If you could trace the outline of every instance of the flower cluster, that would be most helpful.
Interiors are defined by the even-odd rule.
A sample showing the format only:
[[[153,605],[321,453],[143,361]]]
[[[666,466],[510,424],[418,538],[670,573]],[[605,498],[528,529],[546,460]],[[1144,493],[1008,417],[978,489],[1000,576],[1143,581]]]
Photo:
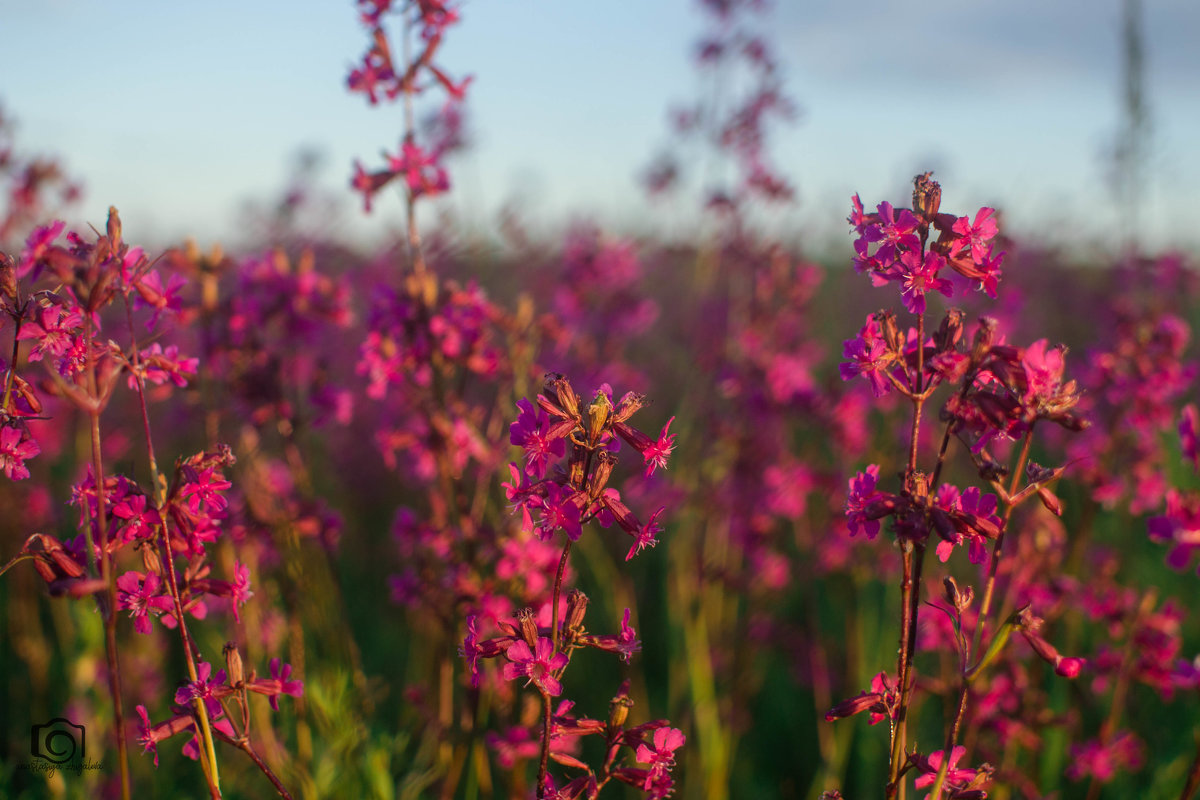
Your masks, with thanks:
[[[669,433],[670,419],[655,439],[628,425],[629,418],[646,404],[645,397],[630,392],[614,403],[611,388],[606,383],[597,392],[592,403],[585,408],[566,377],[550,373],[536,408],[527,399],[518,404],[519,418],[510,426],[510,441],[525,451],[524,467],[511,464],[512,482],[504,484],[508,498],[522,516],[524,529],[535,531],[544,541],[561,529],[573,540],[580,538],[583,523],[595,518],[603,528],[615,524],[633,539],[626,560],[657,543],[658,519],[665,507],[653,512],[644,525],[622,501],[620,492],[609,485],[621,439],[643,457],[648,478],[657,467],[665,467],[674,445],[675,435]],[[559,473],[546,477],[552,459],[563,457],[568,442],[572,445],[566,466]]]
[[[143,747],[143,753],[153,753],[155,767],[159,765],[158,744],[181,733],[192,734],[181,750],[185,756],[194,760],[201,759],[201,741],[200,724],[189,706],[198,701],[204,704],[213,729],[223,741],[234,744],[246,734],[248,728],[247,691],[268,697],[272,708],[278,711],[280,695],[299,697],[303,694],[303,682],[291,679],[291,665],[282,663],[278,658],[272,659],[269,665],[271,678],[259,678],[253,670],[247,678],[241,674],[241,660],[236,647],[230,643],[225,650],[227,662],[233,675],[221,668],[214,675],[212,665],[206,661],[199,664],[197,679],[183,684],[175,693],[173,715],[164,722],[153,724],[145,705],[135,707],[140,719],[137,742]],[[237,708],[237,715],[228,713],[230,708]]]
[[[439,137],[429,145],[420,145],[411,130],[406,134],[397,154],[385,153],[386,167],[369,172],[356,161],[351,186],[363,196],[365,210],[370,212],[373,197],[388,184],[401,178],[411,199],[439,194],[449,190],[449,176],[441,162],[443,157],[460,144],[459,125],[461,118],[456,106],[464,100],[471,77],[455,82],[434,60],[448,28],[459,21],[458,10],[443,0],[419,0],[395,4],[392,0],[358,0],[362,22],[370,29],[371,45],[347,78],[347,86],[351,92],[364,94],[371,105],[377,104],[381,97],[390,101],[402,96],[409,98],[433,86],[439,86],[447,95],[448,104],[439,114],[448,124],[439,125]],[[384,15],[397,10],[404,20],[406,38],[410,27],[420,27],[420,53],[406,63],[395,61],[384,25]]]

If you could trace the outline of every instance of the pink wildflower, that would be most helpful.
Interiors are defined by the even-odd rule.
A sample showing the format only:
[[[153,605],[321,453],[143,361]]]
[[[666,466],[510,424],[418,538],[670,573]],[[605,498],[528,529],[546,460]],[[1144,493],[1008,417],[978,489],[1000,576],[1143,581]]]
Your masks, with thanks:
[[[118,577],[116,583],[118,591],[117,597],[118,609],[130,609],[130,615],[135,621],[135,630],[142,634],[149,634],[151,629],[150,616],[152,611],[155,615],[173,608],[172,600],[167,596],[158,593],[162,581],[156,573],[151,572],[143,576],[141,572],[131,571]]]
[[[653,783],[675,766],[674,751],[683,746],[686,740],[685,735],[677,728],[661,727],[654,731],[650,747],[644,742],[638,745],[636,752],[636,760],[640,763],[649,764],[650,768],[643,785],[643,789],[649,789]]]
[[[551,696],[558,696],[562,691],[562,685],[553,673],[564,668],[568,662],[567,656],[560,652],[555,654],[552,641],[545,637],[538,637],[536,644],[536,651],[531,650],[527,642],[519,640],[510,646],[505,653],[510,662],[504,666],[502,674],[506,680],[513,680],[521,676],[528,676],[527,684],[534,683],[540,691]]]
[[[24,462],[39,454],[40,448],[36,441],[29,437],[24,430],[10,425],[0,428],[0,468],[9,479],[16,480],[30,478],[30,473]]]

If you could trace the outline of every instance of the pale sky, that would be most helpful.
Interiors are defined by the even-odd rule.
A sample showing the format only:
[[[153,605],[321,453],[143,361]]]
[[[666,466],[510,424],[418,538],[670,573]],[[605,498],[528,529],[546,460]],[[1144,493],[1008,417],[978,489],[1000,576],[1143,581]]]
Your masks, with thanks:
[[[355,157],[370,165],[400,141],[400,107],[374,106],[344,91],[346,73],[367,46],[352,2],[211,0],[197,4],[143,0],[0,0],[0,28],[5,54],[0,103],[19,122],[18,145],[24,153],[57,154],[86,188],[79,218],[100,224],[109,205],[119,206],[128,234],[158,244],[183,238],[235,241],[244,202],[277,195],[295,153],[306,146],[324,154],[323,183],[345,203],[339,233],[368,239],[398,225],[401,205],[393,196],[365,219],[347,185]],[[795,125],[774,131],[773,162],[799,187],[800,203],[782,219],[793,230],[841,233],[853,192],[868,202],[906,202],[911,175],[932,167],[943,184],[945,209],[965,214],[984,204],[1000,206],[1014,232],[1073,239],[1113,230],[1116,219],[1101,154],[1118,126],[1120,0],[960,0],[825,2],[776,0],[767,22],[789,91],[802,111]],[[650,220],[635,178],[669,139],[666,119],[670,105],[693,100],[700,88],[690,60],[703,20],[694,0],[469,0],[462,5],[462,24],[450,30],[438,61],[454,76],[474,74],[467,105],[475,147],[450,165],[454,188],[447,207],[477,229],[495,229],[499,207],[514,199],[545,229],[578,216],[605,219],[618,229]],[[1200,47],[1200,4],[1190,0],[1146,0],[1147,78],[1153,133],[1144,240],[1200,248],[1191,206],[1200,177]]]

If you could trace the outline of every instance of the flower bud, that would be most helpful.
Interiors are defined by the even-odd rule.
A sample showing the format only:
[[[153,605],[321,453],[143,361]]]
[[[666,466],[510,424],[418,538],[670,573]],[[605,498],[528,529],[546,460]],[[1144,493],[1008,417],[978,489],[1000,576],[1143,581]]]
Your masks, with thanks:
[[[556,373],[547,373],[545,380],[545,388],[547,392],[553,391],[558,401],[559,406],[572,418],[578,418],[580,413],[579,406],[579,399],[570,383],[563,375]]]
[[[593,444],[599,441],[602,432],[609,419],[613,407],[607,395],[603,392],[597,392],[594,400],[588,409],[589,414],[588,441]]]
[[[883,337],[888,346],[889,351],[896,353],[903,352],[905,342],[900,330],[894,314],[889,311],[880,311],[873,315],[875,320],[880,326]]]
[[[229,641],[224,645],[223,652],[230,684],[235,689],[240,688],[244,681],[244,669],[242,659],[236,644],[232,641]]]
[[[0,294],[7,297],[15,302],[18,296],[17,291],[17,283],[15,265],[13,258],[9,255],[4,253],[0,253]]]
[[[1056,673],[1060,676],[1072,679],[1078,676],[1086,664],[1085,659],[1074,657],[1065,657],[1060,659],[1055,668]]]
[[[972,362],[980,363],[994,342],[998,322],[992,317],[981,317],[974,336],[972,354]]]
[[[828,722],[847,717],[869,710],[877,710],[877,707],[882,705],[883,698],[880,692],[863,692],[836,705],[826,713],[824,719]]]
[[[577,588],[568,593],[565,623],[567,631],[582,631],[584,618],[589,600],[586,595]]]
[[[1061,503],[1055,494],[1045,487],[1038,487],[1037,492],[1038,496],[1044,507],[1056,516],[1062,516],[1062,507]]]
[[[970,606],[974,599],[973,588],[969,586],[960,589],[953,577],[946,577],[943,582],[944,586],[944,597],[960,614]]]
[[[612,471],[618,461],[617,457],[607,450],[601,450],[597,455],[597,464],[590,478],[588,490],[589,497],[594,498],[598,497],[607,484]]]
[[[962,336],[965,313],[959,309],[951,308],[947,312],[933,338],[937,352],[945,352],[954,349]]]
[[[628,693],[629,689],[629,681],[627,678],[621,685],[617,693],[610,702],[610,713],[608,721],[609,732],[614,732],[622,729],[628,716],[629,710],[634,704]]]
[[[941,188],[939,183],[931,179],[932,171],[914,176],[913,209],[917,216],[927,224],[932,222],[936,217],[940,208]]]
[[[517,616],[521,637],[531,649],[536,649],[538,637],[538,631],[535,614],[532,609],[527,607],[517,612]]]
[[[119,248],[121,243],[122,235],[122,227],[118,212],[114,206],[110,206],[108,216],[106,233],[114,249]]]
[[[145,539],[138,546],[146,572],[151,573],[162,574],[162,563],[157,548],[152,539]]]

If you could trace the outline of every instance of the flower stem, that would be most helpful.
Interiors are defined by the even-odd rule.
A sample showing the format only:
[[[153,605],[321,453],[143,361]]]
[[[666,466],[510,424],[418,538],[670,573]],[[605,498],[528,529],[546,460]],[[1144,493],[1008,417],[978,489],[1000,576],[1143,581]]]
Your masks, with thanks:
[[[982,633],[992,606],[998,566],[1003,553],[1006,533],[1014,506],[1005,499],[1006,507],[999,532],[992,550],[987,579],[972,642],[970,653],[977,652],[982,638]],[[1012,476],[1008,492],[1009,497],[1015,494],[1020,477],[1024,470],[1030,451],[1034,426],[1031,424],[1026,433]]]
[[[148,461],[154,493],[154,503],[159,515],[165,561],[168,571],[168,586],[173,603],[190,679],[193,683],[199,679],[192,645],[185,619],[185,615],[177,578],[167,519],[164,513],[166,502],[166,487],[158,469],[154,449],[146,399],[144,377],[140,368],[140,355],[130,306],[126,295],[125,300],[126,317],[130,334],[133,371],[147,449]],[[220,797],[219,774],[212,732],[205,705],[200,699],[195,699],[194,705],[200,724],[202,747],[200,760],[212,797]]]
[[[100,604],[105,632],[105,645],[109,687],[114,709],[114,725],[118,754],[118,765],[123,800],[130,799],[130,782],[126,736],[123,714],[119,659],[116,643],[116,583],[109,556],[107,522],[105,504],[105,485],[101,445],[100,418],[102,403],[98,387],[92,335],[92,320],[88,314],[85,330],[88,393],[92,401],[89,408],[92,467],[96,496],[96,521],[100,551],[100,576],[107,590]],[[89,559],[94,570],[94,546],[91,535],[91,520],[83,524]]]
[[[1187,779],[1184,787],[1180,795],[1179,800],[1190,800],[1200,787],[1200,737],[1197,740],[1197,752],[1188,773]]]
[[[573,541],[568,537],[562,552],[556,573],[551,600],[551,639],[554,653],[558,653],[559,635],[559,599],[565,571]],[[542,745],[538,777],[537,795],[539,800],[544,797],[544,787],[548,766],[550,743],[551,715],[551,700],[549,695],[543,690],[543,720]]]

